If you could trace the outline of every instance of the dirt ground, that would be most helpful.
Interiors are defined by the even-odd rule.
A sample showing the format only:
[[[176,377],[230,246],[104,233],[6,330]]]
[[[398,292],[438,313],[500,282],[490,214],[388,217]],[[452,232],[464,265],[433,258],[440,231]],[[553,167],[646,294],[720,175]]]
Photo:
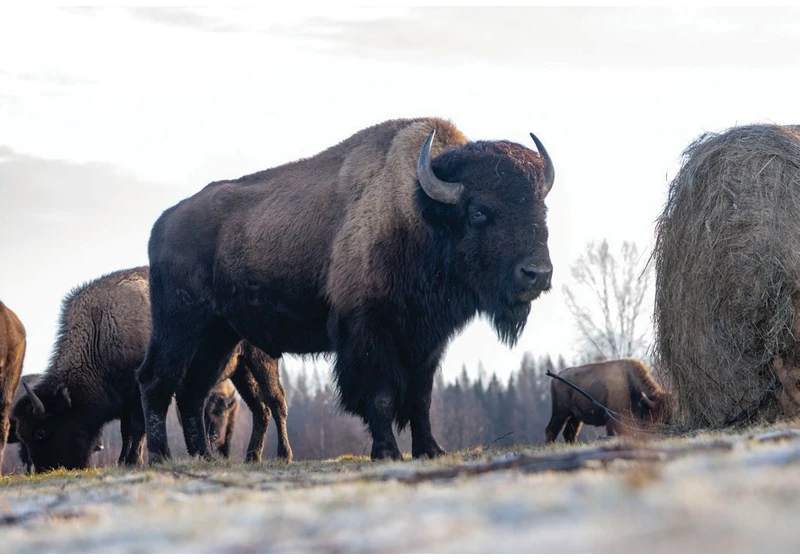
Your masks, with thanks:
[[[8,476],[0,479],[0,553],[58,552],[481,552],[799,552],[800,534],[794,523],[800,518],[800,423],[727,434],[704,434],[654,440],[611,440],[591,445],[475,450],[451,454],[439,460],[373,464],[363,457],[343,457],[328,461],[245,465],[221,462],[179,461],[163,467],[136,469],[109,468],[75,473],[62,472],[32,476]]]

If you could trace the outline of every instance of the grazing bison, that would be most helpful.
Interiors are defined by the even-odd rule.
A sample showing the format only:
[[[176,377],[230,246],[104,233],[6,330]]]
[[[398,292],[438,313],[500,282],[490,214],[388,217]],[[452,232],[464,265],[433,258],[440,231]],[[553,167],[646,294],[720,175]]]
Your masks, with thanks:
[[[204,422],[208,440],[224,458],[229,458],[236,417],[239,407],[235,392],[236,386],[230,380],[249,383],[249,388],[243,392],[249,400],[248,406],[253,413],[253,433],[246,457],[247,461],[260,461],[270,415],[275,417],[278,440],[277,456],[290,462],[294,457],[289,443],[286,422],[288,414],[284,389],[280,383],[278,361],[269,357],[260,350],[247,343],[241,343],[235,352],[235,359],[230,360],[221,376],[223,380],[212,389],[207,399],[204,411]],[[183,422],[179,407],[176,416],[183,427]]]
[[[214,387],[208,397],[205,408],[204,418],[206,431],[209,443],[225,458],[229,458],[234,429],[239,406],[235,389],[230,380],[227,379]],[[179,411],[176,415],[182,426],[182,419]]]
[[[342,408],[363,418],[373,438],[371,458],[402,458],[391,427],[394,422],[401,429],[411,424],[413,457],[434,457],[444,452],[432,435],[429,411],[434,374],[449,340],[477,314],[490,318],[501,340],[514,345],[525,325],[533,300],[550,288],[552,268],[548,250],[544,199],[554,182],[554,167],[541,142],[531,135],[539,153],[509,141],[469,141],[450,122],[434,118],[389,121],[361,131],[318,155],[230,181],[216,182],[164,212],[153,227],[149,244],[153,333],[139,375],[151,463],[169,458],[165,419],[172,393],[195,394],[194,415],[202,415],[202,400],[216,381],[216,367],[243,338],[277,359],[284,353],[335,353],[335,374]],[[200,430],[183,431],[190,454],[206,453],[206,439]]]
[[[52,358],[45,375],[34,389],[25,384],[26,393],[13,408],[19,439],[27,448],[31,461],[37,470],[47,470],[61,466],[68,468],[87,468],[98,437],[104,424],[115,419],[121,419],[122,450],[118,461],[130,465],[141,464],[143,460],[144,423],[138,386],[134,373],[144,357],[151,329],[148,286],[148,267],[113,272],[76,289],[64,299],[59,332]],[[269,388],[275,383],[263,378],[277,370],[252,361],[225,368],[249,405],[260,421],[255,421],[248,454],[250,460],[259,460],[266,434],[268,412],[259,387]]]
[[[652,377],[644,363],[634,359],[621,359],[569,368],[558,374],[585,391],[604,406],[614,412],[620,421],[608,417],[604,411],[573,388],[557,379],[551,379],[552,414],[545,433],[547,443],[553,443],[564,426],[563,438],[567,443],[574,443],[584,423],[595,426],[606,426],[608,436],[623,433],[632,426],[637,427],[646,423],[663,423],[671,417],[675,405],[672,395],[664,391]]]
[[[216,448],[223,457],[228,458],[230,454],[230,448],[232,441],[235,424],[239,406],[235,389],[229,379],[215,386],[208,398],[205,410],[205,422],[209,443]]]
[[[1,471],[4,452],[10,429],[10,416],[13,399],[19,383],[26,346],[26,332],[20,320],[14,312],[0,302],[0,469]]]
[[[10,444],[19,443],[19,457],[27,472],[31,473],[33,465],[28,454],[27,446],[18,439],[16,432],[16,423],[12,414],[11,421],[11,426],[7,443]],[[42,378],[44,374],[28,374],[21,378],[21,382],[18,387],[15,394],[12,407],[26,394],[26,384],[28,388],[34,387]],[[102,430],[95,441],[94,450],[96,453],[104,449]],[[24,386],[22,381],[25,382]]]

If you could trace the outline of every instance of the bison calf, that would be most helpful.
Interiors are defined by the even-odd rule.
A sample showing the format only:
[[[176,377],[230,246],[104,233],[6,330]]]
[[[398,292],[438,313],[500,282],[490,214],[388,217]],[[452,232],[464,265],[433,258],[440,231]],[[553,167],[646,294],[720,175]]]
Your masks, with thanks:
[[[2,467],[3,455],[10,429],[10,412],[14,395],[19,383],[26,346],[26,332],[21,322],[15,313],[0,302],[0,471]]]
[[[214,387],[208,398],[205,410],[205,424],[209,443],[216,448],[223,457],[228,458],[230,454],[230,448],[239,406],[234,386],[230,380],[226,380]]]
[[[552,414],[545,432],[546,442],[552,444],[564,426],[563,437],[566,442],[574,443],[584,423],[595,426],[606,426],[607,434],[612,435],[623,433],[632,426],[647,422],[662,423],[670,419],[674,406],[673,396],[668,393],[653,379],[644,363],[634,359],[621,359],[569,368],[558,374],[584,390],[601,404],[615,413],[616,419],[608,417],[606,412],[570,386],[557,379],[551,380]]]

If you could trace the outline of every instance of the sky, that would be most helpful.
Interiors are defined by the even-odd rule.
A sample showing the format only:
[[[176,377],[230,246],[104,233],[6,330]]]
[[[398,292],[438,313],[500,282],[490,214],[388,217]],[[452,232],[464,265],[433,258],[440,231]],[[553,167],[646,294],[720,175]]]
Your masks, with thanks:
[[[446,379],[456,377],[463,364],[474,374],[480,361],[486,370],[506,379],[525,353],[575,356],[577,334],[561,290],[570,280],[569,268],[591,240],[636,241],[645,262],[652,248],[653,228],[686,146],[703,133],[755,122],[800,123],[800,10],[793,8],[318,8],[79,8],[45,9],[18,5],[0,10],[0,299],[20,316],[29,334],[24,373],[44,371],[55,336],[61,299],[72,287],[114,270],[147,264],[147,242],[152,224],[163,210],[215,180],[233,178],[314,154],[364,128],[391,118],[437,116],[450,119],[471,139],[506,139],[530,145],[529,131],[546,145],[556,168],[556,182],[547,200],[554,289],[534,303],[526,330],[514,349],[503,346],[485,321],[475,321],[453,340],[442,364]]]

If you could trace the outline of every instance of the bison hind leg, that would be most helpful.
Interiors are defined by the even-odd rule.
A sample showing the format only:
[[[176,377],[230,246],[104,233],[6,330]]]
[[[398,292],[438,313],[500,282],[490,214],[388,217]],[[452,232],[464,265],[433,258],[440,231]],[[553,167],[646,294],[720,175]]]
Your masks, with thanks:
[[[185,378],[176,395],[176,402],[182,418],[185,443],[190,455],[203,457],[209,460],[213,457],[209,449],[204,419],[204,408],[210,392],[219,381],[232,353],[241,339],[226,322],[219,318],[211,325],[191,362]]]
[[[565,442],[571,443],[575,443],[583,425],[583,422],[576,417],[572,416],[568,420],[564,429],[563,435]]]

